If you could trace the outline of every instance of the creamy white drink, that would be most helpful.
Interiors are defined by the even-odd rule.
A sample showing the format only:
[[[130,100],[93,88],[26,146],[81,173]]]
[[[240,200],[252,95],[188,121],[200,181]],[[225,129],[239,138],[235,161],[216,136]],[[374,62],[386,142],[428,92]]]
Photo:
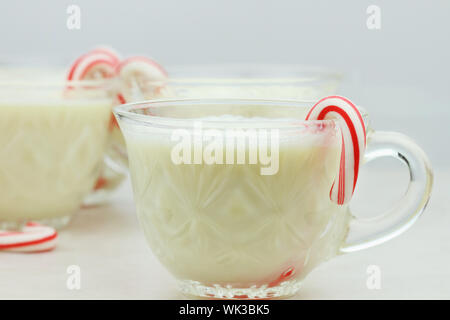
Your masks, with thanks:
[[[36,221],[44,219],[53,219],[70,215],[80,206],[83,198],[93,187],[98,175],[103,156],[108,140],[108,129],[110,121],[111,100],[107,98],[98,98],[94,89],[79,92],[62,87],[57,90],[48,90],[44,87],[31,89],[23,86],[11,86],[11,90],[3,86],[0,97],[0,223]]]
[[[330,201],[329,193],[337,172],[340,153],[340,146],[334,122],[302,122],[306,110],[290,110],[274,107],[266,109],[255,106],[223,106],[217,114],[211,113],[209,118],[197,119],[204,111],[187,108],[171,109],[159,108],[137,111],[142,118],[137,120],[122,119],[120,123],[126,142],[138,216],[148,241],[154,252],[163,264],[185,285],[191,286],[187,291],[197,288],[244,288],[244,295],[259,288],[269,288],[287,284],[295,288],[308,272],[319,263],[337,254],[346,235],[350,215],[346,206],[338,206]],[[175,144],[172,138],[173,128],[170,123],[171,117],[186,120],[180,126],[195,120],[201,120],[205,127],[211,126],[220,131],[228,128],[257,127],[276,128],[279,132],[279,167],[276,173],[271,175],[262,175],[258,164],[175,164],[170,157]],[[288,113],[293,119],[277,119]],[[139,122],[145,123],[145,118],[150,122],[142,126]]]

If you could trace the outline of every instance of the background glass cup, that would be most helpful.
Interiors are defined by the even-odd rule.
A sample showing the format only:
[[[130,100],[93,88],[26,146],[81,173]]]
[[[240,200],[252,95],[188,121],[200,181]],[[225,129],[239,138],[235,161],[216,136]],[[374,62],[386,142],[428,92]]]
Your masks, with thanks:
[[[123,84],[122,88],[129,101],[146,99],[147,100],[158,98],[166,99],[171,98],[222,98],[255,99],[307,100],[314,100],[336,93],[343,77],[340,73],[322,68],[295,65],[245,64],[225,65],[199,65],[173,66],[168,68],[169,79],[162,81],[148,81],[141,79],[133,83]]]
[[[40,222],[44,224],[59,228],[67,224],[72,214],[78,210],[82,203],[93,189],[100,172],[106,149],[110,141],[111,111],[113,103],[109,92],[113,86],[109,81],[65,81],[59,72],[46,68],[11,68],[3,67],[0,72],[0,189],[2,194],[0,198],[0,228],[17,229],[29,221]]]
[[[177,279],[182,292],[189,295],[214,298],[271,298],[288,296],[296,293],[306,275],[320,263],[339,254],[365,249],[395,237],[412,225],[425,207],[429,198],[432,184],[432,172],[426,154],[412,141],[400,133],[368,131],[365,162],[384,157],[394,157],[406,165],[410,173],[410,182],[405,196],[393,209],[369,220],[353,217],[348,205],[338,206],[330,201],[329,192],[338,168],[340,151],[335,121],[303,121],[312,104],[305,102],[269,101],[222,99],[152,101],[123,105],[114,109],[126,141],[138,218],[150,246],[160,261]],[[173,134],[181,129],[191,134],[194,142],[211,136],[197,130],[198,120],[203,118],[202,128],[221,133],[231,129],[279,130],[279,171],[273,175],[261,175],[257,165],[241,164],[176,164],[173,159],[174,141]]]

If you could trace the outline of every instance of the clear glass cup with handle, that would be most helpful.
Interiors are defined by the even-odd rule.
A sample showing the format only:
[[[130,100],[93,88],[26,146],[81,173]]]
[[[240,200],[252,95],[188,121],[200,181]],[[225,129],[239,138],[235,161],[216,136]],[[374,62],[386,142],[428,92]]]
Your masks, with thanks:
[[[338,170],[340,150],[335,120],[304,121],[311,102],[221,99],[184,99],[152,101],[123,105],[114,109],[126,141],[131,175],[138,218],[150,247],[163,265],[174,275],[183,293],[202,297],[232,299],[258,299],[290,296],[297,292],[307,274],[319,264],[339,254],[362,250],[387,241],[409,228],[423,211],[429,198],[432,185],[432,171],[426,155],[411,139],[399,133],[368,130],[365,162],[384,157],[394,157],[405,165],[410,173],[410,181],[406,194],[394,208],[368,221],[353,216],[348,205],[338,205],[330,200],[330,189]],[[368,116],[363,112],[364,121],[368,123]]]

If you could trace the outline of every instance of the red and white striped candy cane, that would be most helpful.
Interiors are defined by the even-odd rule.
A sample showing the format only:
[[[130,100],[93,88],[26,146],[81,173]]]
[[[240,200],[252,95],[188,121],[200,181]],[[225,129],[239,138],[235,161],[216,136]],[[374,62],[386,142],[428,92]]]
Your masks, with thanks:
[[[0,251],[17,252],[23,252],[32,253],[49,251],[54,249],[57,243],[58,235],[56,231],[52,228],[35,223],[29,221],[21,231],[10,231],[0,230]]]
[[[67,77],[68,80],[82,80],[114,77],[116,68],[120,61],[119,56],[113,51],[102,46],[101,48],[97,48],[83,55],[76,59],[70,68]]]
[[[106,47],[98,47],[85,54],[84,54],[74,61],[70,68],[67,76],[67,80],[72,81],[89,80],[96,79],[111,78],[116,76],[116,69],[121,60],[120,56],[113,49]],[[115,117],[114,117],[112,113],[111,118],[110,128],[118,127]],[[119,92],[117,98],[120,103],[125,103]],[[72,88],[69,84],[68,89]]]
[[[364,122],[359,111],[353,103],[345,97],[337,96],[329,96],[320,100],[312,107],[305,120],[336,120],[340,128],[342,143],[339,171],[330,191],[330,199],[340,205],[342,205],[349,202],[353,194],[357,181],[360,165],[362,161],[366,144],[366,135]]]
[[[148,92],[149,89],[156,90],[160,90],[168,76],[166,70],[159,64],[155,61],[149,58],[141,56],[134,56],[126,59],[117,65],[116,72],[119,76],[122,84],[122,91],[119,95],[119,99],[122,102],[134,100],[144,100],[147,96],[152,96],[153,92]],[[155,86],[147,85],[153,83],[158,84]],[[136,85],[142,85],[143,87],[136,88]],[[139,93],[132,90],[139,89]]]

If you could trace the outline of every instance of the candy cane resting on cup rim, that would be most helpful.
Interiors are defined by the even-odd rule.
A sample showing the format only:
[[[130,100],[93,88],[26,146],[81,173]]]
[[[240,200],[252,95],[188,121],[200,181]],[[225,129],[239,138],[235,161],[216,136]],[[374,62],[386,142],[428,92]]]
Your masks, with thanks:
[[[77,58],[70,68],[66,79],[72,81],[82,80],[114,77],[117,64],[120,62],[120,58],[113,51],[106,48],[97,48]]]
[[[340,205],[342,205],[349,202],[353,194],[356,184],[359,172],[359,167],[362,161],[366,144],[366,135],[364,122],[358,109],[351,101],[344,97],[338,96],[329,96],[320,100],[312,107],[305,120],[336,120],[340,128],[342,145],[341,148],[341,155],[338,174],[332,186],[330,193],[331,200]]]
[[[111,78],[116,76],[116,69],[121,60],[120,56],[112,48],[104,47],[98,47],[83,55],[76,59],[70,68],[66,80],[73,81]],[[118,127],[115,117],[111,115],[110,127],[111,131],[114,127]],[[120,103],[125,103],[119,93],[117,98]],[[72,88],[69,84],[68,89]]]
[[[159,64],[155,61],[149,58],[141,56],[134,56],[126,59],[119,63],[116,68],[116,73],[119,77],[123,86],[122,91],[118,96],[119,99],[125,103],[125,101],[134,100],[142,100],[147,96],[151,96],[153,92],[147,92],[150,86],[145,86],[145,84],[155,83],[155,89],[158,90],[163,86],[165,81],[168,77],[166,70]],[[144,87],[135,88],[136,86],[143,85],[144,83]]]
[[[0,251],[33,253],[50,251],[54,249],[57,243],[58,235],[55,229],[35,223],[29,221],[21,231],[14,231],[0,230]]]

